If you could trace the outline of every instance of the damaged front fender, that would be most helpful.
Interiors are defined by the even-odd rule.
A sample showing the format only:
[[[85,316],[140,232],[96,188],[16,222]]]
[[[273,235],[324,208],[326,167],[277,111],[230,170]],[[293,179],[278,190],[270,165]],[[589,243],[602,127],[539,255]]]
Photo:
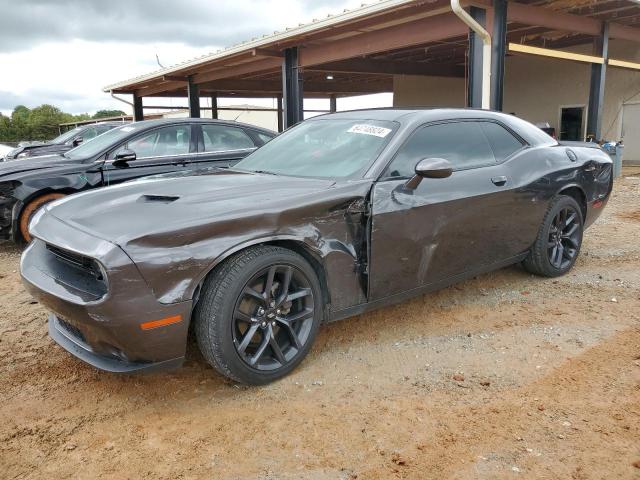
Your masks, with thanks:
[[[367,229],[368,215],[365,207],[371,187],[370,181],[336,183],[331,189],[312,193],[274,208],[255,208],[240,215],[210,220],[194,228],[177,233],[178,237],[167,232],[132,240],[121,246],[136,264],[160,302],[167,304],[192,299],[198,287],[213,270],[231,256],[247,248],[261,244],[294,243],[317,259],[326,279],[328,306],[329,310],[339,310],[363,303],[367,300]]]

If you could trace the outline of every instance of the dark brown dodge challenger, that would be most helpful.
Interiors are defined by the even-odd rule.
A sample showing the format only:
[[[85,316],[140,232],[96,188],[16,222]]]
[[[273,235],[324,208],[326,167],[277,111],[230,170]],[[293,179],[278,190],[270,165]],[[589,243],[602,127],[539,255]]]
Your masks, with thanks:
[[[50,204],[37,213],[29,227],[34,240],[23,254],[21,271],[28,290],[52,311],[48,332],[66,350],[98,368],[118,373],[180,366],[183,360],[190,326],[205,357],[220,373],[242,382],[261,385],[289,373],[308,353],[321,323],[350,316],[427,292],[484,272],[520,262],[528,271],[553,278],[570,270],[579,254],[584,229],[600,215],[612,189],[612,160],[598,148],[587,144],[561,145],[539,129],[515,117],[487,111],[443,109],[421,110],[384,109],[338,113],[308,120],[266,144],[233,167],[190,176],[144,180],[76,195]]]

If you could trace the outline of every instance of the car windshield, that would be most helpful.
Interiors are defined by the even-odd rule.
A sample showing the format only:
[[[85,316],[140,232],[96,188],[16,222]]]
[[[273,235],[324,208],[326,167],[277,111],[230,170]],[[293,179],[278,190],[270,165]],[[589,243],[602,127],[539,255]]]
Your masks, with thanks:
[[[371,165],[391,138],[397,127],[396,123],[375,120],[327,119],[319,119],[304,122],[272,140],[237,164],[234,168],[252,171],[305,177],[342,178],[352,176]]]
[[[70,130],[62,134],[50,141],[50,143],[57,144],[63,144],[72,138],[80,132],[83,129],[79,127]]]
[[[67,157],[73,159],[80,159],[92,157],[113,146],[116,146],[120,140],[122,140],[141,127],[137,127],[133,125],[128,124],[123,126],[112,129],[96,137],[90,141],[70,150],[64,154]]]

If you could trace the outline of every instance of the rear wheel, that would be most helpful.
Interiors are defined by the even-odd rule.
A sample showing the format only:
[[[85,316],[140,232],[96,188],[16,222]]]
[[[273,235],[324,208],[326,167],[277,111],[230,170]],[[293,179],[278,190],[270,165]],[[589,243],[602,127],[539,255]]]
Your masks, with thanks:
[[[29,224],[34,215],[40,208],[49,203],[65,196],[64,194],[58,193],[50,193],[36,198],[29,202],[24,208],[20,216],[19,223],[20,234],[23,240],[28,244],[32,239],[29,233]]]
[[[571,269],[577,259],[581,246],[583,234],[583,221],[581,208],[575,200],[571,197],[561,195],[555,198],[546,214],[533,247],[523,263],[525,269],[532,273],[543,276],[552,277],[563,275]]]
[[[321,319],[321,291],[315,272],[305,259],[294,252],[280,247],[261,246],[246,250],[229,259],[220,269],[205,282],[200,299],[194,313],[196,338],[201,351],[210,364],[222,374],[240,382],[255,385],[268,383],[284,376],[294,369],[308,353],[315,338]]]

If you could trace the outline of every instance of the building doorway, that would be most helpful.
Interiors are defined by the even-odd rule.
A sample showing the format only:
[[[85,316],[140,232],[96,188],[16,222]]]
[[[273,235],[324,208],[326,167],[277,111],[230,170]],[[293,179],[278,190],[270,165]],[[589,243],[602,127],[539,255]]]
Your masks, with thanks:
[[[575,141],[584,141],[584,130],[585,124],[584,120],[585,106],[568,106],[560,108],[560,123],[559,140]]]
[[[624,142],[624,159],[636,163],[640,162],[640,103],[629,103],[623,105],[622,135],[622,139]],[[608,140],[616,140],[618,139],[612,138]]]

